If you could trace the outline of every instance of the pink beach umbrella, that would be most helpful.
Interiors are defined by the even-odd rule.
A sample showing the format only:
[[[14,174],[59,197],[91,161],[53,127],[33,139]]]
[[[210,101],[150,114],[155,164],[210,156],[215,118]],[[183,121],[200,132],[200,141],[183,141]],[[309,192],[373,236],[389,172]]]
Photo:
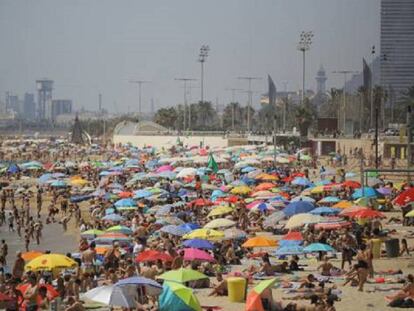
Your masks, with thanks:
[[[184,249],[184,260],[192,261],[193,260],[198,260],[203,261],[214,262],[215,260],[211,255],[204,251],[194,248],[188,248]]]
[[[156,173],[159,173],[167,171],[172,171],[173,169],[174,168],[170,165],[164,165],[160,167],[156,170]]]

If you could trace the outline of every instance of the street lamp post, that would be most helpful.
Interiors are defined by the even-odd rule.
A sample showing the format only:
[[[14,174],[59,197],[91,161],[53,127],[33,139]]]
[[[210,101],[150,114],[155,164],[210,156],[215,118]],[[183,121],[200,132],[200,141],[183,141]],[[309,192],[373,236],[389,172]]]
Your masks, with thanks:
[[[185,78],[175,78],[176,81],[182,81],[184,85],[184,105],[183,122],[183,130],[184,132],[187,128],[187,120],[186,116],[187,106],[187,82],[194,81],[197,79]],[[189,119],[188,125],[190,124],[190,120]]]
[[[249,134],[251,126],[250,113],[250,109],[252,105],[252,95],[253,93],[251,89],[251,84],[252,80],[260,80],[263,78],[255,77],[238,77],[239,80],[247,80],[248,82],[248,92],[247,90],[248,95],[247,120],[247,131]]]
[[[205,62],[208,55],[208,53],[210,49],[208,45],[202,45],[200,49],[199,57],[198,61],[200,62],[201,66],[201,103],[205,102],[204,101],[204,62]]]
[[[334,72],[332,73],[343,74],[344,79],[343,94],[343,132],[345,136],[346,130],[346,87],[347,75],[350,73],[354,73],[352,74],[358,73],[357,71],[345,70],[340,70],[338,71],[332,71]]]
[[[141,95],[142,91],[142,85],[147,83],[151,83],[150,81],[138,80],[130,80],[129,82],[134,84],[138,84],[139,98],[139,114],[141,117],[142,109],[142,99]]]
[[[235,129],[235,92],[238,91],[242,91],[242,89],[234,88],[228,88],[225,90],[230,91],[231,91],[232,95],[232,100],[231,104],[232,108],[232,130],[234,133]]]
[[[302,75],[303,73],[302,80],[302,91],[301,102],[302,106],[304,104],[305,88],[305,52],[309,50],[312,43],[312,39],[314,35],[312,31],[302,31],[300,35],[300,39],[297,48],[297,50],[302,52],[303,58],[303,70]]]

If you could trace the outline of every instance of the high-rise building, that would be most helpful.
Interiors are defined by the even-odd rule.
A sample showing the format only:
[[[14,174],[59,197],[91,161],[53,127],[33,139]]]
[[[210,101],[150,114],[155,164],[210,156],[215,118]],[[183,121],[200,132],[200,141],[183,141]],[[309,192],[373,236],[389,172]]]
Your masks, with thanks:
[[[410,86],[414,85],[414,0],[381,0],[381,40],[380,63],[381,71],[381,85],[387,90],[393,90],[397,102]]]
[[[52,110],[51,112],[52,104],[52,99],[53,81],[51,80],[44,79],[40,80],[37,80],[36,82],[38,93],[38,118],[42,120],[49,119],[53,118],[52,117]]]
[[[321,65],[319,69],[315,78],[317,83],[317,94],[324,94],[326,91],[326,82],[327,78],[325,70],[323,66]]]
[[[72,112],[72,100],[63,99],[59,99],[57,100],[52,100],[51,109],[51,118],[52,120],[56,120],[56,118],[58,115],[67,114],[71,114]]]
[[[27,120],[31,120],[35,119],[36,115],[36,109],[34,97],[34,94],[29,93],[25,93],[24,97],[22,113],[23,117],[27,119]]]

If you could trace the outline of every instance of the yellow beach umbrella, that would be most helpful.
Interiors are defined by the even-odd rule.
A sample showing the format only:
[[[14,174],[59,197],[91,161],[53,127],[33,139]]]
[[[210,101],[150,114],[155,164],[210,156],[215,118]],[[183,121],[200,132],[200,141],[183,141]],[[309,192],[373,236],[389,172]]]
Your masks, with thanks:
[[[414,210],[413,210],[409,212],[404,216],[407,217],[414,217]]]
[[[251,192],[251,188],[247,186],[237,186],[230,191],[232,194],[239,195],[246,195],[250,193]]]
[[[233,212],[233,208],[226,206],[219,206],[215,208],[206,216],[209,217],[220,216],[225,214]]]
[[[78,265],[76,261],[64,255],[60,254],[44,254],[32,260],[26,264],[25,269],[28,271],[38,271],[45,270],[49,271],[55,269],[75,268]]]
[[[271,239],[264,236],[257,236],[247,240],[246,242],[242,244],[242,246],[247,248],[260,247],[274,247],[278,244],[276,240]]]
[[[315,215],[307,213],[300,213],[302,214],[297,214],[291,217],[288,221],[285,226],[286,229],[291,229],[301,227],[305,225],[306,224],[312,224],[321,222],[325,219],[319,215]]]
[[[236,223],[233,221],[229,219],[222,218],[218,218],[211,221],[204,226],[204,228],[212,229],[229,227],[234,226]]]
[[[201,228],[203,229],[197,229],[183,236],[183,239],[197,239],[212,240],[216,240],[220,239],[224,237],[224,232],[219,231],[211,229]]]
[[[341,201],[337,203],[332,206],[334,208],[344,208],[342,209],[348,208],[354,205],[353,203],[349,201],[344,200],[342,201]]]
[[[324,191],[324,186],[317,186],[313,188],[309,191],[313,194],[317,194],[325,192]]]

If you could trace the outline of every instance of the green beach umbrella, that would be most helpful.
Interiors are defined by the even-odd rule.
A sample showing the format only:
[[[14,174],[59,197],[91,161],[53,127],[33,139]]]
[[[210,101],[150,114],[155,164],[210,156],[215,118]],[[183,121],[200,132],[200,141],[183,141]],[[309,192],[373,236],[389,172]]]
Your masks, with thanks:
[[[183,268],[181,268],[177,270],[172,270],[164,273],[157,277],[164,280],[173,282],[184,283],[197,280],[209,278],[206,275],[195,270]]]
[[[214,158],[214,157],[210,152],[208,160],[208,164],[207,167],[211,169],[215,173],[217,173],[218,169],[218,165]]]

